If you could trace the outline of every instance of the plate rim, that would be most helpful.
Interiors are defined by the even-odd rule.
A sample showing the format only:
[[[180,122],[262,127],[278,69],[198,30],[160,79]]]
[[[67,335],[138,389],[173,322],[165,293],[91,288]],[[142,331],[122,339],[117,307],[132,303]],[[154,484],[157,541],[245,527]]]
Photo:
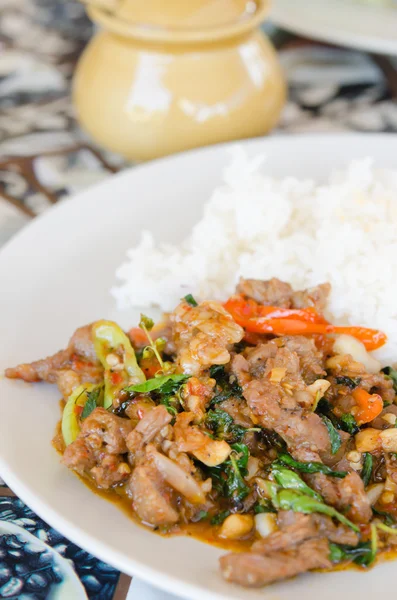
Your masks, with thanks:
[[[307,19],[309,11],[303,9],[297,12],[293,10],[298,0],[274,0],[268,18],[273,24],[285,29],[316,40],[363,51],[372,52],[385,55],[397,55],[397,38],[384,37],[378,32],[374,34],[372,38],[368,35],[360,31],[360,26],[352,27],[344,25],[353,21],[359,24],[372,16],[376,10],[378,16],[382,15],[382,20],[393,18],[396,24],[397,33],[397,8],[378,7],[357,4],[353,1],[341,3],[340,16],[337,20],[339,27],[325,29],[315,16],[313,20]],[[316,0],[328,12],[335,8],[334,0]],[[355,19],[343,19],[343,13],[347,14],[347,11],[355,11]]]
[[[138,572],[138,578],[159,589],[194,600],[225,600],[225,593],[202,588],[196,584],[187,582],[159,570],[135,558],[126,557],[120,552],[109,547],[102,541],[87,533],[68,518],[64,518],[60,511],[41,500],[40,495],[29,487],[16,475],[11,472],[2,456],[0,454],[0,475],[13,491],[44,520],[76,544],[91,553],[94,546],[94,555],[123,572],[133,576]],[[177,161],[187,155],[191,156],[220,151],[236,146],[260,146],[263,153],[274,144],[295,144],[332,141],[347,139],[359,141],[363,138],[397,144],[397,134],[386,133],[335,132],[337,133],[313,133],[252,138],[235,142],[228,142],[195,149],[165,157],[126,169],[67,198],[52,207],[26,225],[0,249],[0,263],[20,240],[40,223],[59,210],[71,210],[68,206],[77,204],[86,194],[89,198],[100,186],[107,185],[116,178],[129,177],[131,172],[150,169],[157,164]],[[113,555],[109,561],[109,554]]]

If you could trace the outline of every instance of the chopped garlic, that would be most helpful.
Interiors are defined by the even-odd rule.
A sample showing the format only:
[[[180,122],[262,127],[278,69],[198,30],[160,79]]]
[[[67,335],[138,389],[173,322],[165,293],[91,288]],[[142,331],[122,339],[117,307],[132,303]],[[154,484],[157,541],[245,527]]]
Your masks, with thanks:
[[[276,515],[273,513],[260,513],[255,515],[255,523],[256,529],[261,537],[266,537],[278,529],[276,519]]]

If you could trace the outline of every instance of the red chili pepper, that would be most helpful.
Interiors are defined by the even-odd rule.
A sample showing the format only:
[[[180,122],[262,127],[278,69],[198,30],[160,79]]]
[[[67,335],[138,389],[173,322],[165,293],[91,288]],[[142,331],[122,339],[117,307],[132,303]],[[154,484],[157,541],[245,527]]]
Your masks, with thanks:
[[[352,396],[358,406],[354,415],[359,426],[370,422],[378,416],[383,411],[383,400],[379,394],[370,394],[365,390],[361,388],[357,388],[352,391]]]
[[[124,379],[122,374],[118,372],[113,372],[110,374],[110,378],[113,385],[118,385],[122,383]]]
[[[383,346],[387,339],[386,335],[378,330],[360,327],[341,327],[330,324],[311,307],[304,309],[287,309],[259,305],[252,299],[247,300],[241,296],[233,296],[224,305],[226,310],[230,313],[234,320],[248,332],[263,334],[288,335],[305,335],[341,333],[350,335],[362,341],[367,350],[373,350]]]

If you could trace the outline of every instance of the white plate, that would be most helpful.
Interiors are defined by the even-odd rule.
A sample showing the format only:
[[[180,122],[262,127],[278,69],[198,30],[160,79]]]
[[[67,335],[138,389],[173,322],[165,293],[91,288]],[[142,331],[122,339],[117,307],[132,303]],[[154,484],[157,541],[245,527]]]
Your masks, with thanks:
[[[108,294],[115,268],[120,262],[127,247],[136,242],[142,227],[151,228],[162,240],[180,240],[200,215],[203,203],[220,180],[221,170],[228,160],[227,144],[190,152],[129,170],[55,207],[37,219],[6,246],[0,254],[0,373],[4,367],[45,356],[63,347],[77,326],[102,317],[115,317],[112,301]],[[44,519],[77,544],[126,573],[138,575],[143,579],[170,592],[196,600],[229,600],[234,597],[252,600],[288,599],[326,600],[359,598],[365,600],[372,598],[371,586],[376,586],[378,596],[394,594],[395,564],[382,564],[367,575],[351,571],[332,574],[312,574],[259,591],[246,591],[223,582],[218,571],[217,559],[221,551],[187,537],[162,538],[135,524],[113,505],[95,495],[61,464],[50,443],[59,414],[58,393],[55,387],[42,384],[28,384],[1,379],[0,384],[0,474],[21,498]],[[335,167],[343,167],[349,159],[373,155],[380,165],[397,167],[397,136],[387,135],[313,136],[282,137],[243,142],[249,154],[268,153],[268,170],[276,176],[293,175],[323,178]]]
[[[273,0],[270,18],[275,24],[281,27],[309,37],[345,46],[352,47],[383,54],[397,55],[397,7],[383,7],[368,5],[357,0]]]

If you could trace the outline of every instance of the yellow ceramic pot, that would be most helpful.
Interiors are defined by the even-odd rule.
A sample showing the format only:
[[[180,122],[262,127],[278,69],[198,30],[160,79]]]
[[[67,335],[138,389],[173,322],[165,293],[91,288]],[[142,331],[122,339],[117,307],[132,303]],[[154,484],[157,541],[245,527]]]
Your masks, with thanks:
[[[83,54],[76,70],[73,93],[78,116],[83,127],[99,144],[134,161],[146,160],[202,145],[265,134],[276,124],[285,99],[285,84],[273,47],[257,26],[264,17],[266,10],[265,0],[123,0],[101,0],[101,6],[89,5],[88,14],[100,27]]]

